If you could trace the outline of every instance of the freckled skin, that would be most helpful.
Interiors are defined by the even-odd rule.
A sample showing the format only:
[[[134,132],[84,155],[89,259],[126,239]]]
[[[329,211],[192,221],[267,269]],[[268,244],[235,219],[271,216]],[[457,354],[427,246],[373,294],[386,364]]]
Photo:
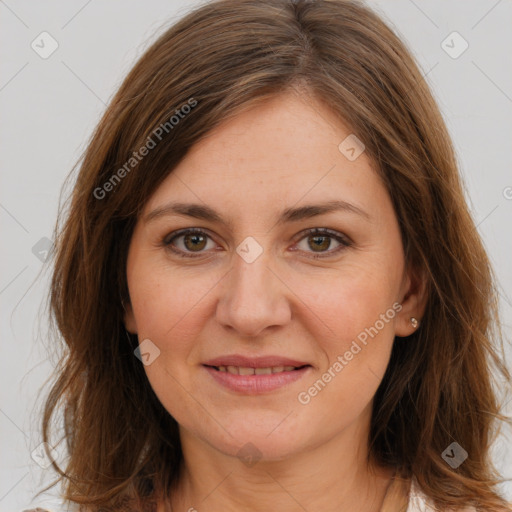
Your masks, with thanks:
[[[214,487],[231,470],[245,478],[216,492],[209,500],[222,499],[240,492],[238,504],[250,499],[252,478],[260,484],[254,491],[261,501],[261,482],[266,468],[286,482],[306,502],[320,506],[351,499],[344,486],[330,485],[344,473],[356,492],[370,486],[364,463],[372,400],[389,361],[394,336],[406,336],[413,332],[410,316],[422,317],[421,295],[412,286],[415,277],[406,270],[398,223],[388,194],[365,153],[351,163],[337,147],[351,132],[327,108],[308,97],[299,97],[291,93],[280,96],[221,125],[195,147],[159,187],[145,206],[143,215],[170,201],[205,203],[233,222],[232,228],[213,222],[181,216],[163,217],[146,224],[138,221],[129,248],[127,275],[131,301],[125,320],[127,329],[138,334],[140,342],[148,337],[161,349],[160,357],[144,368],[153,389],[168,412],[178,421],[188,471],[182,494],[190,497],[199,492],[199,476]],[[280,355],[306,362],[313,366],[304,378],[276,391],[256,396],[239,395],[218,385],[200,364],[210,358],[234,353],[248,355]],[[306,406],[298,402],[297,395],[319,379],[365,328],[372,326],[396,302],[403,307]],[[276,224],[279,213],[285,208],[341,199],[350,202],[369,214],[370,219],[343,210],[292,223]],[[160,243],[173,231],[192,227],[205,229],[208,235],[201,257],[181,258]],[[327,228],[349,238],[353,244],[335,253],[340,244],[331,236],[329,249],[316,250],[311,235],[299,235],[307,228]],[[246,263],[235,250],[246,237],[253,237],[264,251],[253,263]],[[248,441],[256,446],[262,459],[250,471],[234,456]],[[190,253],[194,248],[181,237],[174,246]],[[283,498],[274,481],[272,507]],[[375,487],[378,497],[386,490],[382,478]],[[288,497],[280,506],[284,510],[292,510]],[[192,505],[183,499],[184,511]],[[309,474],[306,485],[300,474]]]

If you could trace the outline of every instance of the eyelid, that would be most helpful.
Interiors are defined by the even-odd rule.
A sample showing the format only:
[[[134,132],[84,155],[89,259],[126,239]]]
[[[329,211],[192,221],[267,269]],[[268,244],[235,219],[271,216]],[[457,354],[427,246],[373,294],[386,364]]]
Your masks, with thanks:
[[[192,228],[182,228],[167,234],[162,241],[163,244],[168,245],[171,241],[180,236],[191,234],[204,234],[213,239],[208,230],[204,228],[190,227]]]
[[[297,234],[294,238],[298,241],[302,240],[305,236],[318,234],[319,235],[328,235],[335,239],[339,239],[340,243],[352,244],[354,242],[347,235],[341,232],[328,228],[320,228],[317,227],[313,228],[308,228],[303,230]]]

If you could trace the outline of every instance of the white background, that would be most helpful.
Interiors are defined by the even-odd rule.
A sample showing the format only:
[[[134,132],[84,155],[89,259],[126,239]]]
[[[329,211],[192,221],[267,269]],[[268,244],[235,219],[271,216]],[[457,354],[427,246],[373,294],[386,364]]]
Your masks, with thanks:
[[[45,349],[45,311],[41,305],[46,293],[48,273],[38,276],[43,264],[31,249],[43,238],[52,236],[61,185],[83,150],[103,110],[137,57],[168,26],[197,3],[173,0],[122,1],[76,0],[31,1],[0,0],[0,51],[2,70],[0,77],[0,124],[1,164],[0,217],[2,237],[0,291],[2,357],[0,361],[0,512],[20,511],[30,506],[45,506],[55,511],[66,510],[56,499],[57,489],[33,501],[33,495],[54,475],[40,468],[30,456],[40,442],[39,425],[40,389],[53,368]],[[493,262],[499,282],[505,337],[511,339],[512,243],[512,160],[510,123],[512,116],[512,69],[510,65],[512,14],[512,0],[369,0],[369,4],[375,7],[398,31],[416,56],[439,102],[455,144],[473,216]],[[512,450],[510,436],[498,442],[495,459],[505,477],[512,478]],[[41,58],[30,45],[45,30],[58,42],[58,49],[47,59]],[[456,60],[443,51],[442,42],[456,30],[470,46]],[[463,41],[451,38],[446,41],[457,51]],[[512,482],[501,487],[512,500]],[[508,362],[512,359],[509,345]]]

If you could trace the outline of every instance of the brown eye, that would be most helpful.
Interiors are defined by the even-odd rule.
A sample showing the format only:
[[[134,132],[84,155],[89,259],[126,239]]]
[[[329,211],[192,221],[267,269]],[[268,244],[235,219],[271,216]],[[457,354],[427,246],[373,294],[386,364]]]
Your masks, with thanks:
[[[193,233],[193,234],[183,235],[183,241],[184,245],[187,249],[192,251],[201,250],[206,246],[206,237],[202,235]]]
[[[299,241],[307,240],[307,246],[298,249],[306,253],[313,253],[312,258],[322,258],[331,256],[352,245],[352,241],[340,233],[323,228],[313,228],[306,231],[306,235]],[[171,237],[166,237],[161,244],[168,248],[181,257],[198,257],[208,252],[208,241],[212,238],[204,231],[197,228],[192,228],[173,233]],[[334,239],[338,245],[333,250],[329,250]],[[214,243],[210,249],[215,248]]]
[[[327,236],[315,236],[311,237],[308,237],[308,240],[313,241],[307,245],[313,249],[326,250],[330,248],[331,242],[331,237]]]
[[[306,231],[306,236],[299,240],[299,249],[307,253],[317,253],[308,257],[317,258],[322,258],[331,256],[352,245],[352,242],[346,237],[340,233],[323,228],[313,228]],[[328,250],[331,248],[333,239],[339,245],[332,250]],[[300,247],[300,244],[303,240],[307,241],[306,247]]]
[[[167,247],[180,256],[187,257],[191,257],[200,256],[207,251],[208,240],[211,239],[209,235],[200,229],[186,229],[173,234],[172,238],[166,237],[163,241],[163,245]]]

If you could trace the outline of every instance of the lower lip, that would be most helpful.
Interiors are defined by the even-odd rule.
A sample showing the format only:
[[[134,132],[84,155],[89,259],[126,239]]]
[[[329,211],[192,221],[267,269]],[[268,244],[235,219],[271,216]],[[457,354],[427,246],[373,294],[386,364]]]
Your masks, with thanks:
[[[239,392],[246,394],[258,394],[272,391],[281,388],[302,378],[311,368],[310,365],[297,370],[287,371],[272,374],[248,375],[241,375],[218,371],[212,367],[203,365],[203,366],[218,383],[232,391]]]

